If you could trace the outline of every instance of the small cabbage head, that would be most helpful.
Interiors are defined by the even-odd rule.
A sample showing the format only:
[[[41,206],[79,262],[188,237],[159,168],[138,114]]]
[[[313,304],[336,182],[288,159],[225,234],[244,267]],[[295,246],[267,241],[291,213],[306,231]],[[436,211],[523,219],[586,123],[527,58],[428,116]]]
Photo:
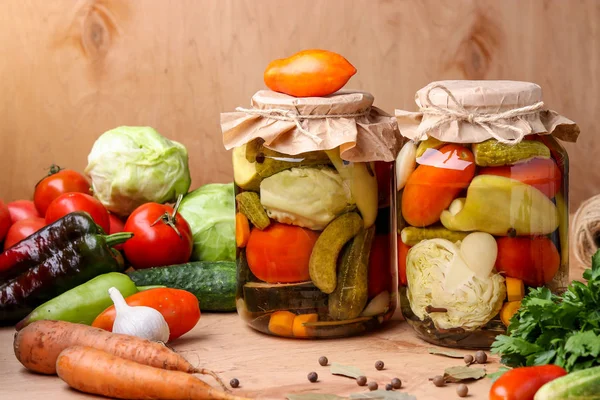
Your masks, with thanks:
[[[235,231],[235,200],[233,183],[224,184],[218,183],[205,185],[191,192],[183,198],[178,211],[183,216],[190,226],[194,239],[192,259],[200,261],[234,261],[236,254]]]
[[[477,277],[474,271],[470,269],[461,257],[460,250],[456,244],[444,239],[432,239],[422,241],[411,248],[407,254],[406,269],[408,288],[407,296],[413,313],[422,320],[429,317],[437,328],[446,329],[461,327],[467,331],[475,330],[488,323],[501,309],[506,293],[506,289],[503,276],[492,271],[483,279]],[[447,309],[447,312],[436,312],[428,314],[425,310],[428,305]],[[447,283],[452,280],[452,284]]]
[[[324,167],[322,168],[294,168],[277,173],[263,180],[260,186],[260,194],[261,202],[269,217],[283,223],[290,224],[316,230],[322,230],[334,219],[341,214],[356,207],[348,183],[344,181],[338,172],[332,168]]]
[[[152,127],[138,127],[122,126],[103,133],[96,141],[88,157],[88,164],[84,172],[90,177],[95,197],[111,212],[122,217],[129,215],[139,206],[148,202],[162,203],[175,201],[179,195],[187,193],[191,183],[187,149],[181,144],[163,137]]]

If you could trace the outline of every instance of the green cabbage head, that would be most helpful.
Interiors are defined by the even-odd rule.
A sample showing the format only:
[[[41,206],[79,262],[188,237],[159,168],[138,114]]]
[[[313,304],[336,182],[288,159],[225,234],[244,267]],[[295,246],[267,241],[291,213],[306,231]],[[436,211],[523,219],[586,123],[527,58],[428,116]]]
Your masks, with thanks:
[[[202,261],[234,261],[236,253],[235,232],[235,200],[233,183],[224,184],[215,183],[205,185],[191,192],[183,198],[179,208],[179,213],[183,216],[190,226],[194,240],[192,259]]]
[[[488,323],[501,309],[506,293],[504,278],[499,274],[492,271],[481,279],[466,264],[462,257],[458,245],[444,239],[428,239],[420,242],[411,248],[407,255],[406,270],[408,285],[408,291],[407,295],[411,309],[417,317],[423,320],[429,316],[437,329],[463,328],[467,331],[473,331]],[[426,308],[429,304],[434,307],[446,308],[448,312],[439,312],[427,313]]]
[[[94,195],[109,211],[122,217],[129,215],[139,206],[148,202],[162,203],[175,201],[179,195],[187,193],[191,183],[187,149],[181,144],[164,137],[151,127],[140,127],[122,126],[104,133],[96,140],[88,157],[88,164],[84,172],[91,178]]]

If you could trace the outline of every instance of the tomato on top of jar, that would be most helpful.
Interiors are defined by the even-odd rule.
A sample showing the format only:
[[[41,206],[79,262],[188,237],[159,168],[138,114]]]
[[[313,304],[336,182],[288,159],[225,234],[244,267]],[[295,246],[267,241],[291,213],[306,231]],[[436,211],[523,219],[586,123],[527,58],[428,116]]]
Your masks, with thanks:
[[[341,55],[321,50],[306,50],[286,59],[272,61],[265,72],[265,82],[271,90],[260,90],[252,96],[251,108],[237,108],[236,112],[222,113],[221,120],[224,146],[232,151],[236,200],[236,240],[239,277],[237,299],[238,314],[254,329],[271,335],[299,338],[339,337],[359,334],[376,328],[391,318],[397,302],[398,288],[396,247],[395,160],[402,143],[395,118],[373,106],[374,99],[371,93],[341,89],[357,70]]]
[[[395,110],[400,132],[407,140],[396,159],[400,291],[402,312],[409,323],[423,340],[439,345],[463,348],[489,348],[496,335],[504,333],[529,287],[546,286],[555,291],[568,286],[568,155],[558,140],[575,142],[580,130],[573,121],[545,108],[540,87],[533,83],[509,81],[457,81],[433,82],[416,93],[417,112]]]

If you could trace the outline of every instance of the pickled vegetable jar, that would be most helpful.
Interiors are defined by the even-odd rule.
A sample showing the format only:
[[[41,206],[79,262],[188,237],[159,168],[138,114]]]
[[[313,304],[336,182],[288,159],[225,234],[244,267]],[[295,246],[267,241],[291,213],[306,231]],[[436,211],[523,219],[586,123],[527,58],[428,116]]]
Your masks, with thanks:
[[[401,134],[410,140],[404,144],[396,160],[397,185],[398,241],[401,309],[407,321],[424,340],[439,345],[463,348],[488,348],[498,334],[504,333],[528,289],[545,286],[556,292],[568,285],[568,156],[557,139],[575,142],[580,130],[572,121],[544,108],[540,87],[532,83],[507,81],[444,81],[431,83],[415,95],[420,112],[395,111]]]
[[[253,108],[221,115],[225,147],[232,149],[236,203],[236,232],[238,275],[237,312],[253,329],[273,335],[298,338],[342,337],[361,333],[376,328],[393,315],[398,298],[396,240],[395,160],[401,141],[395,118],[372,106],[373,98],[369,93],[344,91],[325,97],[298,98],[269,91],[259,91],[252,98]]]

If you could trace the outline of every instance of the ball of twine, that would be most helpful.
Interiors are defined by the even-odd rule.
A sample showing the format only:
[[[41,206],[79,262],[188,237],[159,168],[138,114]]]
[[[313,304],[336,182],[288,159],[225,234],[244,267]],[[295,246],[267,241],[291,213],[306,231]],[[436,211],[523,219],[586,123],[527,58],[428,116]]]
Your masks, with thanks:
[[[574,216],[573,221],[573,228],[575,244],[575,256],[580,263],[589,267],[591,266],[591,259],[598,249],[597,241],[600,236],[600,195],[596,195],[581,204]]]

